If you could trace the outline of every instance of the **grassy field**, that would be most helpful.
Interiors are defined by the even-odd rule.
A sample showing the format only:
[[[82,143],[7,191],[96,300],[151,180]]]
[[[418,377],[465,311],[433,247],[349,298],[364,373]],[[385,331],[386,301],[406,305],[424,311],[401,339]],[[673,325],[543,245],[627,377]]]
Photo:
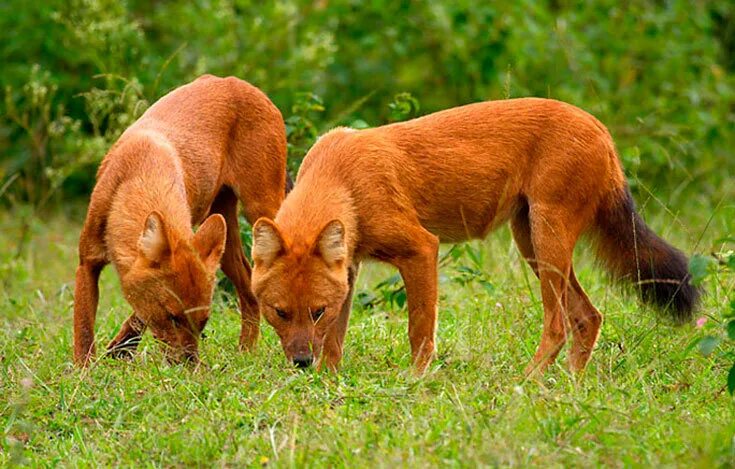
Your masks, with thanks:
[[[717,324],[710,319],[701,331],[694,326],[671,328],[608,282],[579,246],[577,276],[605,317],[602,335],[585,376],[576,378],[567,373],[563,356],[540,382],[523,380],[522,371],[535,350],[541,329],[541,307],[536,280],[522,264],[505,227],[483,243],[472,243],[480,251],[491,288],[472,281],[463,286],[456,281],[457,263],[442,268],[438,358],[424,378],[411,376],[405,312],[394,308],[355,309],[348,334],[345,359],[340,374],[296,371],[286,363],[274,333],[265,324],[258,352],[248,356],[235,351],[240,325],[232,298],[219,292],[202,348],[203,365],[194,370],[166,364],[157,344],[147,337],[133,362],[104,359],[88,370],[76,370],[71,363],[72,282],[82,210],[73,208],[65,215],[31,219],[29,243],[17,257],[20,210],[0,212],[0,466],[194,466],[198,465],[380,467],[409,466],[666,466],[713,467],[735,465],[735,404],[723,385],[729,364],[719,352],[705,358],[697,350],[698,339]],[[709,225],[710,211],[693,203],[683,224],[664,210],[650,222],[659,232],[687,250],[707,251],[717,238],[735,231],[733,207],[720,207]],[[107,268],[102,277],[97,339],[104,345],[130,311],[121,296],[115,271]],[[710,276],[702,314],[716,317],[733,288],[735,277]],[[362,270],[358,289],[368,291],[393,271],[373,263]]]

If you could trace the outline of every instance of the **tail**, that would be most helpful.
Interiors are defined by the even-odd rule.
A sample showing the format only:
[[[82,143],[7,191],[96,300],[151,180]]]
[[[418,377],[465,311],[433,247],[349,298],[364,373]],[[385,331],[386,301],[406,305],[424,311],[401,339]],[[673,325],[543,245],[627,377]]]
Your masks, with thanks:
[[[601,205],[596,218],[596,240],[598,256],[606,267],[616,278],[632,282],[636,285],[642,301],[655,307],[668,315],[677,323],[683,323],[690,320],[697,306],[701,291],[692,285],[688,269],[688,260],[686,256],[654,233],[644,222],[636,210],[630,191],[627,186],[615,192]]]

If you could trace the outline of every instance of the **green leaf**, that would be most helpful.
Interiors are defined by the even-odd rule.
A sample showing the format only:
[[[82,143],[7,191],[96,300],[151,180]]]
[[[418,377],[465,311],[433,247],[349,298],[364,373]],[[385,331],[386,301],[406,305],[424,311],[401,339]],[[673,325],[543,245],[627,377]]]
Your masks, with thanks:
[[[467,266],[461,265],[456,268],[456,271],[460,273],[466,274],[470,276],[479,276],[483,273],[482,272]]]
[[[711,336],[706,336],[701,339],[699,343],[699,347],[700,351],[705,357],[710,355],[718,345],[720,343],[721,339],[717,337]]]
[[[382,296],[382,301],[385,303],[389,304],[391,300],[393,293],[389,290],[381,290],[380,292]]]
[[[689,263],[689,270],[691,274],[693,284],[698,285],[706,278],[709,273],[709,266],[716,261],[711,256],[693,255]]]
[[[376,289],[383,289],[383,288],[395,285],[400,282],[401,279],[400,274],[395,274],[385,279],[376,285]]]
[[[481,262],[479,250],[474,248],[470,245],[468,243],[466,250],[467,253],[476,268],[480,268],[482,263]]]
[[[396,292],[393,298],[395,302],[395,303],[399,308],[403,308],[406,302],[406,292],[405,290],[401,290],[397,292]]]
[[[726,236],[726,237],[719,238],[714,241],[715,244],[730,243],[735,243],[735,237]]]
[[[403,92],[394,96],[394,100],[388,106],[391,112],[391,118],[394,120],[403,120],[418,112],[420,108],[419,101],[408,92]]]
[[[462,257],[461,246],[460,244],[455,244],[457,245],[453,245],[450,251],[450,254],[453,260],[456,261]]]
[[[371,292],[362,291],[357,294],[357,301],[360,306],[365,307],[371,307],[378,298]]]
[[[728,380],[727,382],[728,390],[732,396],[735,392],[735,365],[734,363],[728,374]]]
[[[479,282],[486,291],[489,294],[493,294],[495,289],[493,285],[493,284],[486,280],[480,280]]]
[[[727,325],[727,332],[728,336],[731,340],[735,340],[735,320],[730,320]]]
[[[370,126],[365,120],[361,119],[355,119],[350,125],[350,127],[356,129],[365,129],[370,127]]]

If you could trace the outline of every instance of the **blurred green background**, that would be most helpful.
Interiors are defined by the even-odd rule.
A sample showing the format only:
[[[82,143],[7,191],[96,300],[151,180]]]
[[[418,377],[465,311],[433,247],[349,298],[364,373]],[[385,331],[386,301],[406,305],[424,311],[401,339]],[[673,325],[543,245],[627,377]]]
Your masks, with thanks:
[[[263,89],[287,117],[292,170],[318,133],[336,125],[373,126],[479,100],[527,96],[550,97],[567,101],[591,112],[611,128],[634,191],[663,197],[665,204],[679,207],[696,198],[699,206],[712,206],[734,195],[735,149],[735,4],[731,1],[621,1],[575,2],[555,1],[479,2],[475,1],[433,2],[336,0],[263,2],[217,1],[6,0],[0,4],[0,86],[2,90],[0,131],[0,205],[21,204],[50,211],[72,198],[85,200],[93,185],[96,165],[122,130],[162,94],[204,73],[236,75]]]

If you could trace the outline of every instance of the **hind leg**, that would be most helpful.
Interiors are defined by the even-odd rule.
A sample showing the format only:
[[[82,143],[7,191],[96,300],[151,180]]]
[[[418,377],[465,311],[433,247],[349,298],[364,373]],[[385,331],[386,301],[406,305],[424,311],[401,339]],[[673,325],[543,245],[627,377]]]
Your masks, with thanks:
[[[527,374],[544,370],[553,363],[567,339],[567,316],[569,297],[569,278],[571,271],[573,249],[580,231],[572,213],[558,207],[549,207],[536,205],[531,207],[529,214],[531,241],[540,282],[544,312],[543,331],[538,349],[526,370]]]
[[[258,308],[258,304],[250,289],[251,269],[243,251],[239,230],[239,224],[237,218],[237,199],[234,193],[228,187],[223,187],[212,204],[211,213],[221,213],[226,220],[227,230],[225,249],[221,262],[221,267],[226,276],[232,281],[238,294],[241,313],[241,325],[240,348],[244,350],[250,350],[255,347],[259,334],[260,313]]]
[[[571,259],[566,256],[563,251],[554,247],[558,244],[553,233],[553,226],[546,226],[538,229],[534,241],[529,218],[527,206],[511,220],[512,233],[521,254],[541,281],[544,310],[544,322],[541,342],[534,357],[526,369],[526,375],[538,370],[542,371],[554,361],[566,340],[566,333],[563,318],[564,303],[569,296],[566,292],[566,277],[571,265]],[[539,251],[543,253],[542,259],[537,257],[535,245],[539,246]]]
[[[598,337],[603,317],[591,303],[577,280],[572,267],[570,267],[569,284],[566,290],[568,306],[568,311],[573,339],[569,357],[569,366],[572,371],[581,371],[585,368]],[[539,271],[537,266],[536,257],[531,238],[531,231],[527,208],[518,213],[511,221],[511,226],[513,237],[523,258],[527,261],[537,277],[539,277]]]
[[[574,372],[579,372],[584,370],[599,336],[603,318],[601,313],[593,306],[586,294],[577,280],[572,267],[569,278],[570,283],[569,292],[569,315],[573,337],[573,341],[569,356],[569,367]]]

